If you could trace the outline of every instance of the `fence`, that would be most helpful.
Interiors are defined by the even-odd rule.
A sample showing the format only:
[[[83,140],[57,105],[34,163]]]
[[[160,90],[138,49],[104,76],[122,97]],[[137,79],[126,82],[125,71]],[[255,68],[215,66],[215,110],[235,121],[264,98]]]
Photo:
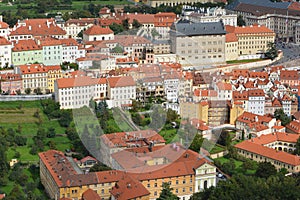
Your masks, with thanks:
[[[0,95],[0,101],[30,101],[37,100],[48,99],[52,99],[53,97],[53,95],[51,94],[47,94],[43,95]]]

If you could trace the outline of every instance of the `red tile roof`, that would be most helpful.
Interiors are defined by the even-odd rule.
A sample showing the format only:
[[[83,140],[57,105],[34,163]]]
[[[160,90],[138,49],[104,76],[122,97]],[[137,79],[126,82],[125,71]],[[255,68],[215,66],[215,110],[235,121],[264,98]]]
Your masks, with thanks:
[[[101,138],[105,144],[112,148],[115,147],[127,147],[136,146],[137,143],[140,147],[143,146],[148,146],[149,141],[156,141],[157,145],[159,143],[165,143],[165,141],[161,135],[160,135],[156,132],[152,130],[140,130],[142,131],[123,132],[108,134],[102,135]]]
[[[238,42],[238,38],[236,37],[235,33],[227,33],[226,36],[226,42],[229,42],[227,43],[232,42]]]
[[[20,65],[19,67],[22,74],[27,74],[42,73],[46,73],[50,70],[61,70],[61,67],[59,65],[51,66],[45,66],[42,64],[32,64],[28,65]]]
[[[299,137],[299,135],[298,134],[294,134],[281,132],[278,132],[269,134],[263,135],[259,136],[261,137],[253,138],[253,142],[257,144],[265,145],[271,143],[278,141],[284,142],[295,143],[296,143]]]
[[[108,83],[110,87],[110,88],[121,87],[135,86],[135,82],[132,77],[133,76],[122,76],[120,77],[111,77],[107,78]]]
[[[136,19],[139,23],[144,24],[154,23],[154,14],[148,14],[134,13],[130,13],[128,14],[124,14],[123,19],[128,19],[130,24],[132,24],[134,19]]]
[[[234,101],[243,100],[248,100],[249,96],[248,95],[248,91],[241,91],[243,92],[237,91],[233,91],[232,94]]]
[[[98,84],[106,84],[106,79],[104,78],[92,78],[88,76],[79,76],[77,77],[65,78],[57,79],[57,84],[59,89],[64,88],[70,88],[77,87],[90,86]]]
[[[84,34],[89,35],[101,35],[112,34],[113,32],[109,27],[105,27],[105,28],[102,27],[97,25],[93,25],[93,26],[89,28],[85,31],[84,30]]]
[[[252,78],[256,78],[267,79],[269,76],[267,72],[256,72],[250,71],[249,73],[249,77]]]
[[[273,119],[270,117],[258,115],[248,112],[245,112],[237,118],[237,122],[238,121],[246,123],[261,122],[259,123],[265,122],[267,123],[271,121]]]
[[[300,76],[298,72],[299,71],[293,70],[282,70],[280,74],[280,80],[294,80],[298,81],[300,80]]]
[[[137,180],[135,180],[129,176],[124,176],[121,180],[117,182],[110,192],[117,200],[129,200],[139,198],[141,198],[145,196],[147,196],[151,193],[143,186],[143,184]]]
[[[15,43],[13,48],[12,51],[17,52],[23,51],[27,51],[42,50],[42,47],[37,44],[34,40],[19,40],[18,43]]]
[[[288,164],[295,166],[296,166],[300,165],[300,159],[298,156],[294,155],[285,152],[274,150],[276,149],[269,148],[251,141],[252,140],[246,140],[248,141],[244,141],[235,145],[236,148],[240,149],[260,155],[275,160]]]
[[[5,38],[1,36],[0,37],[0,45],[11,45],[11,42],[10,42]]]
[[[286,126],[287,129],[289,129],[295,133],[300,134],[300,121],[299,120],[296,120],[292,121],[288,124]]]
[[[230,90],[231,92],[232,88],[232,85],[229,83],[221,82],[219,82],[216,84],[219,90]]]
[[[251,96],[257,96],[255,97],[260,96],[265,96],[264,90],[262,89],[252,89],[254,90],[249,90],[248,93],[249,98]]]
[[[101,200],[101,197],[93,190],[89,188],[89,189],[86,190],[82,195],[82,200]]]
[[[217,97],[218,95],[217,91],[213,90],[205,90],[197,89],[195,90],[194,91],[194,95],[200,97]]]
[[[10,26],[6,23],[2,21],[0,21],[0,29],[8,29],[9,27]]]
[[[143,37],[130,35],[115,35],[115,41],[125,47],[132,46],[134,44],[142,44],[140,45],[146,44],[150,44],[151,42],[147,39]]]
[[[235,27],[228,25],[225,26],[226,31],[231,33],[240,34],[259,34],[259,35],[267,33],[271,33],[275,35],[275,33],[270,29],[265,26],[256,24],[256,25],[249,26],[245,26],[239,27],[240,26]]]
[[[12,36],[19,35],[24,35],[43,36],[60,35],[64,35],[67,33],[66,32],[54,23],[56,22],[52,19],[28,19],[20,22],[20,27],[18,27],[14,30],[12,31],[10,35]]]

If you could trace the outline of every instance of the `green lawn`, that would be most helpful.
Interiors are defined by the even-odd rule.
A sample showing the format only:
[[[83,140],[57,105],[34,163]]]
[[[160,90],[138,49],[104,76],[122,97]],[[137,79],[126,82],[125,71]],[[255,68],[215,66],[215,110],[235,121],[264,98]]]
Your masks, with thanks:
[[[244,60],[235,60],[225,62],[228,64],[235,64],[244,63],[255,62],[264,60],[266,59],[248,59]]]
[[[243,162],[238,160],[235,160],[234,158],[235,167],[235,171],[237,174],[240,173],[245,173],[247,175],[251,175],[255,174],[256,170],[248,170],[245,172],[243,171],[242,166]],[[213,160],[218,161],[222,164],[227,163],[225,162],[229,162],[229,159],[224,157],[219,157],[221,158],[217,158]]]
[[[171,143],[172,141],[176,141],[178,138],[177,133],[177,129],[172,129],[166,130],[164,129],[160,131],[159,134],[165,139],[167,144]]]
[[[225,150],[226,150],[226,148],[220,145],[216,144],[210,152],[210,154],[213,154],[221,152]]]
[[[21,155],[20,160],[25,162],[30,161],[34,162],[38,161],[38,155],[32,155],[29,153],[30,147],[33,143],[32,139],[35,135],[39,127],[40,126],[47,131],[50,126],[54,128],[57,135],[60,135],[53,138],[46,138],[46,145],[50,140],[54,141],[57,149],[62,151],[70,147],[70,143],[69,139],[65,135],[65,129],[59,125],[58,120],[49,120],[47,116],[43,113],[42,108],[40,101],[28,101],[24,102],[17,101],[13,102],[0,102],[0,127],[9,128],[16,130],[20,124],[21,128],[21,135],[27,137],[27,146],[22,146],[10,147],[7,156],[9,160],[13,158],[17,150]],[[39,120],[32,115],[38,110],[42,120],[42,125],[37,124],[38,121]],[[47,145],[44,146],[46,151],[48,149]]]

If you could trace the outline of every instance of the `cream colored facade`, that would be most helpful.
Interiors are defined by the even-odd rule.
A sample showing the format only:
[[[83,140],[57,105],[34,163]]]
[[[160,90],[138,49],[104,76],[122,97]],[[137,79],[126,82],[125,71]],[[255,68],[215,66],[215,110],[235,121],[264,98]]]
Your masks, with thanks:
[[[215,64],[225,64],[225,35],[204,35],[202,36],[195,36],[187,37],[189,36],[182,37],[178,37],[174,40],[171,36],[171,40],[177,44],[173,46],[173,48],[171,44],[171,52],[174,53],[174,52],[181,57],[180,63],[184,66],[205,66]]]
[[[243,114],[244,110],[242,107],[243,106],[237,106],[233,105],[233,106],[230,110],[230,124],[235,125],[235,122],[238,117],[242,114]]]
[[[238,41],[235,41],[231,42],[226,42],[225,47],[225,53],[226,61],[237,60],[238,58]]]
[[[207,123],[208,123],[208,104],[202,105],[200,104],[202,103],[186,102],[181,102],[180,105],[180,110],[181,118],[184,119],[191,119],[195,118],[203,121]]]
[[[242,34],[236,34],[236,35],[238,39],[238,54],[241,55],[249,55],[262,54],[266,52],[268,48],[268,44],[271,43],[273,43],[275,40],[275,33],[244,33]]]
[[[162,4],[168,6],[175,6],[181,4],[190,4],[199,3],[216,2],[213,0],[144,0],[146,1],[142,1],[144,2],[152,7],[157,7],[161,5]]]
[[[62,78],[63,74],[62,75],[61,69],[55,69],[51,70],[51,68],[48,72],[47,76],[48,80],[48,88],[49,92],[52,92],[50,93],[54,92],[54,84],[55,80],[60,79],[58,78]]]

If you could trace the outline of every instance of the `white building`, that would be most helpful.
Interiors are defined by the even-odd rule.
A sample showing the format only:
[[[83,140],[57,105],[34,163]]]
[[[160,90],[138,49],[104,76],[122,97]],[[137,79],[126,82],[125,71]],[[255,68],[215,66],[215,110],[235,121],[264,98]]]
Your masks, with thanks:
[[[218,100],[231,100],[232,98],[232,85],[229,83],[222,82],[218,82],[216,85],[215,89],[218,93]]]
[[[69,19],[69,20],[65,22],[63,29],[66,31],[66,35],[73,38],[77,38],[77,35],[82,31],[86,30],[94,25],[96,19],[94,18],[80,18],[78,19]]]
[[[77,43],[75,39],[68,38],[70,39],[62,39],[60,40],[62,45],[62,61],[64,62],[68,62],[73,63],[75,62],[77,58],[85,57],[86,51],[83,46],[81,46]]]
[[[172,102],[174,102],[173,103],[178,101],[179,91],[179,87],[180,79],[179,75],[175,72],[165,75],[164,80],[164,90],[167,101]]]
[[[249,100],[248,101],[248,109],[247,111],[252,113],[255,114],[260,115],[264,115],[265,105],[265,94],[263,90],[261,89],[252,89],[254,90],[249,90],[248,93]]]
[[[89,28],[85,31],[83,33],[83,41],[87,42],[88,41],[99,41],[110,40],[114,40],[114,32],[108,27],[106,27],[104,28],[98,25],[93,25],[93,26]]]
[[[55,100],[60,103],[60,109],[69,109],[80,108],[84,106],[89,106],[90,99],[97,100],[101,100],[105,98],[107,89],[106,80],[107,79],[103,78],[98,79],[85,76],[80,76],[78,77],[66,78],[58,79],[55,83]]]
[[[0,17],[0,37],[3,37],[8,38],[9,32],[10,32],[9,25],[7,23],[3,22],[3,18],[1,14]]]
[[[109,108],[116,107],[126,107],[131,106],[133,98],[135,101],[136,97],[136,86],[135,82],[131,76],[125,76],[121,77],[111,77],[107,78],[108,84],[108,98],[107,103]]]
[[[291,115],[291,108],[292,102],[291,98],[287,95],[284,95],[281,102],[282,104],[282,108],[285,114],[289,116]]]
[[[12,46],[11,42],[10,42],[5,38],[1,36],[0,37],[0,68],[2,68],[6,66],[10,67],[12,63]],[[1,22],[0,24],[1,26]]]

